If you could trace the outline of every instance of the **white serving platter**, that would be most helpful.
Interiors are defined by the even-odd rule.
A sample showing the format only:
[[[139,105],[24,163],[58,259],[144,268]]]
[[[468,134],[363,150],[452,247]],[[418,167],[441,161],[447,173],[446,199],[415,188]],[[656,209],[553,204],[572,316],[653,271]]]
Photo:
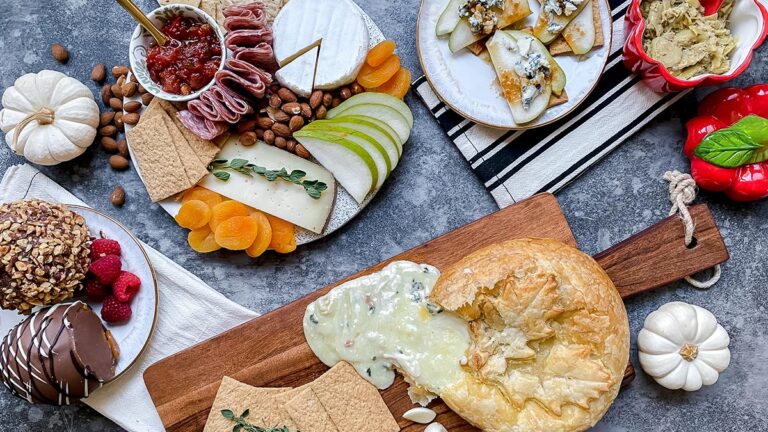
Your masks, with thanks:
[[[357,203],[347,191],[337,182],[335,202],[327,223],[322,233],[318,234],[296,226],[296,239],[297,245],[303,245],[322,238],[334,232],[344,226],[363,210],[374,197],[379,190],[374,191],[367,196],[363,203]],[[368,15],[353,2],[364,18],[369,31],[369,49],[385,39],[384,34]],[[169,215],[176,217],[181,206],[180,196],[169,198],[158,203]],[[132,152],[131,153],[131,160],[141,178],[141,174]],[[124,98],[124,102],[141,99],[137,96],[130,98]],[[232,135],[230,139],[237,139],[237,135]],[[133,126],[125,125],[127,131]],[[130,142],[128,144],[130,150]]]
[[[154,269],[144,249],[138,239],[125,227],[112,217],[90,208],[76,205],[67,205],[72,211],[84,217],[90,232],[94,238],[105,237],[119,242],[121,247],[123,270],[132,272],[140,278],[142,283],[139,291],[131,302],[132,316],[126,323],[114,324],[104,323],[105,327],[111,332],[121,352],[116,366],[115,380],[121,376],[137,361],[148,345],[156,324],[158,307],[158,290]],[[16,311],[2,310],[0,314],[0,334],[5,335],[20,322],[26,319],[27,315],[19,315]],[[88,301],[83,295],[72,300],[84,300],[100,316],[101,304]],[[33,311],[40,310],[36,307]]]
[[[435,32],[436,22],[450,0],[422,0],[417,22],[417,49],[421,65],[427,79],[437,95],[447,106],[462,116],[476,123],[490,127],[505,129],[525,129],[539,127],[552,123],[572,111],[588,97],[601,77],[609,56],[612,36],[612,20],[608,0],[599,0],[599,7],[604,39],[602,45],[583,55],[556,55],[555,59],[565,72],[567,80],[566,89],[569,99],[567,103],[549,108],[538,118],[532,122],[521,125],[514,123],[508,104],[502,95],[493,66],[490,62],[474,54],[467,49],[452,54],[448,46],[448,37],[438,37]],[[529,0],[532,14],[521,22],[523,26],[533,26],[541,8],[539,0]]]

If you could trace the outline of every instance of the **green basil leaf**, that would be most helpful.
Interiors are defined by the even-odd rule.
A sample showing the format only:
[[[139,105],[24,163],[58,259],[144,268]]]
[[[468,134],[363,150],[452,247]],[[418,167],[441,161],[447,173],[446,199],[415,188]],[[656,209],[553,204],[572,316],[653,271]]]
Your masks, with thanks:
[[[229,420],[233,420],[234,419],[234,415],[233,411],[226,409],[225,410],[221,410],[221,413],[223,417]]]
[[[715,165],[727,168],[734,168],[748,163],[753,156],[762,146],[756,142],[744,131],[731,129],[724,129],[712,133],[705,137],[696,149],[695,154],[702,159]]]
[[[749,115],[730,127],[730,129],[740,130],[750,136],[756,143],[763,145],[768,145],[768,119],[755,115]]]

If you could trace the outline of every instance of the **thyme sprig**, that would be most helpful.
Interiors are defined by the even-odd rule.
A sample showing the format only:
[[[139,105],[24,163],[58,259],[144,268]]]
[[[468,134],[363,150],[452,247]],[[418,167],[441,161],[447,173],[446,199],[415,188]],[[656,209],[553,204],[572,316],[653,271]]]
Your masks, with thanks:
[[[230,160],[215,160],[209,164],[208,169],[218,180],[227,181],[231,178],[229,171],[234,171],[251,177],[255,174],[262,176],[271,182],[280,179],[303,187],[309,196],[315,199],[319,199],[323,191],[327,190],[327,184],[318,180],[303,180],[306,176],[306,172],[299,170],[294,170],[288,173],[286,169],[272,170],[251,163],[244,159],[234,159]]]
[[[234,432],[290,432],[288,426],[266,428],[255,426],[247,421],[246,418],[249,414],[249,410],[247,408],[240,416],[236,416],[232,410],[225,409],[220,411],[223,417],[235,423],[232,430]]]

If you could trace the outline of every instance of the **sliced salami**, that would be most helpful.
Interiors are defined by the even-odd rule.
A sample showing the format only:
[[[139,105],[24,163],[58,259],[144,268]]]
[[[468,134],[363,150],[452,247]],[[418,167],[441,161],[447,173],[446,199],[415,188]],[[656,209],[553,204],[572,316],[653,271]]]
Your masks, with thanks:
[[[225,44],[228,49],[235,51],[241,48],[248,48],[255,47],[264,42],[267,43],[272,44],[273,40],[273,35],[271,30],[267,28],[263,28],[261,29],[247,29],[232,31],[225,38]]]
[[[265,71],[246,62],[235,59],[227,60],[225,69],[216,73],[215,80],[218,86],[227,88],[241,95],[255,99],[262,99],[265,95],[266,91],[272,80],[272,76]]]
[[[271,45],[265,42],[263,42],[252,48],[241,48],[234,52],[234,57],[235,59],[249,63],[254,66],[261,68],[268,72],[273,73],[279,68],[279,66],[275,58],[273,50]]]
[[[187,110],[177,112],[177,117],[182,124],[196,135],[203,139],[210,140],[214,139],[228,130],[228,124],[224,122],[215,122],[194,114]]]

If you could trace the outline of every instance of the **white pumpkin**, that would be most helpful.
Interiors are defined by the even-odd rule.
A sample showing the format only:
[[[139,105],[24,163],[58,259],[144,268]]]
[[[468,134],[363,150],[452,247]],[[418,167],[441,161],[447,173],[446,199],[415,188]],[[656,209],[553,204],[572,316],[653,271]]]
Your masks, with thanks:
[[[704,385],[714,384],[718,379],[720,373],[726,369],[730,363],[729,336],[725,329],[719,324],[712,313],[701,307],[682,302],[672,302],[664,305],[657,310],[648,315],[638,337],[639,360],[643,370],[663,386],[670,389],[682,389],[688,391],[697,391]]]
[[[5,91],[2,98],[3,108],[0,112],[0,128],[6,135],[6,142],[15,153],[23,156],[31,162],[43,165],[53,165],[73,159],[81,154],[93,143],[99,122],[99,109],[90,90],[82,83],[59,72],[44,70],[36,74],[32,73],[19,77],[12,86]]]

